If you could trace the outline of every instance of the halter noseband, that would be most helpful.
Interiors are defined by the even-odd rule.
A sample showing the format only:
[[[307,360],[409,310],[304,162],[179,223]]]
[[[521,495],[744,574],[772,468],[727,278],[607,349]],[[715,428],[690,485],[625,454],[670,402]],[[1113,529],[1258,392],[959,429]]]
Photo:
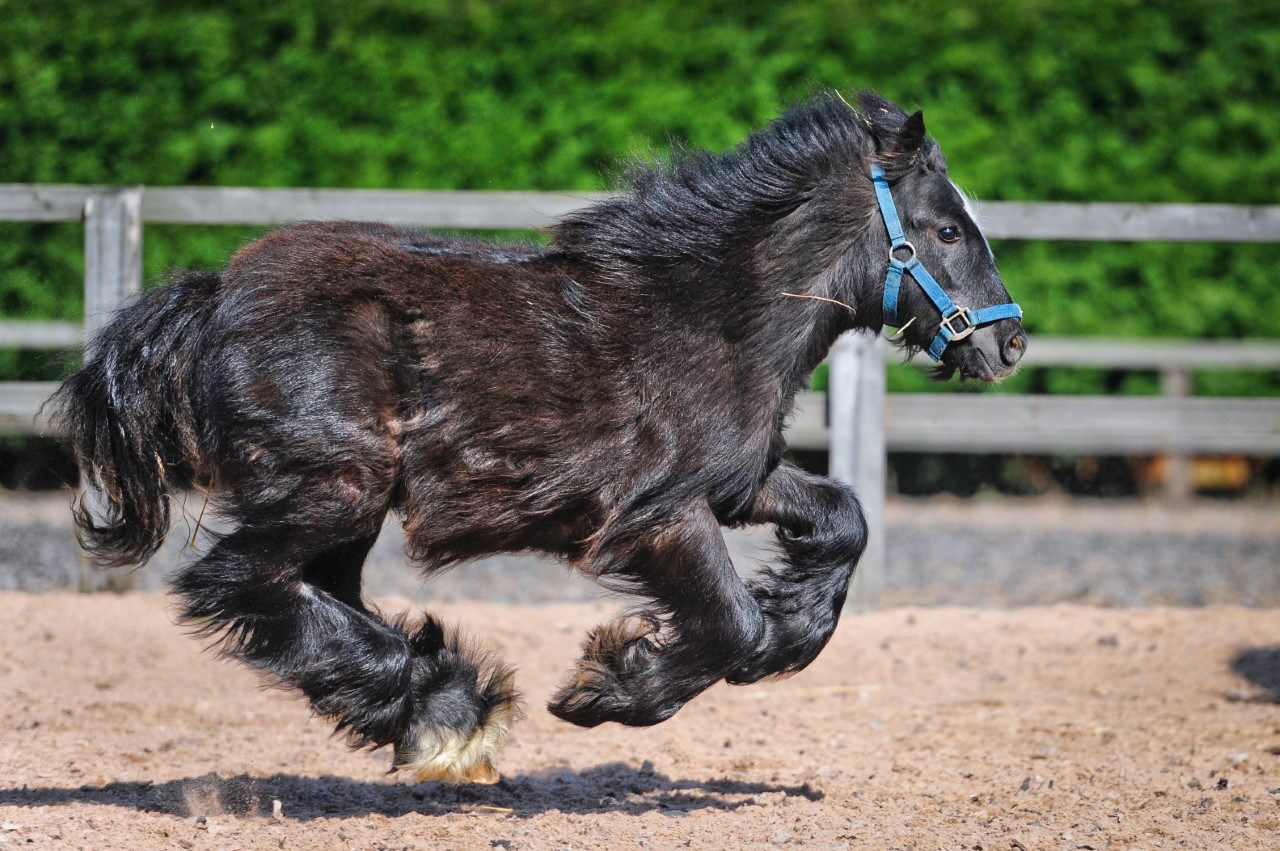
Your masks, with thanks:
[[[928,350],[930,357],[937,361],[950,343],[968,337],[976,328],[1007,318],[1022,318],[1022,309],[1015,303],[1000,304],[976,310],[956,306],[921,263],[912,244],[907,240],[894,203],[885,171],[881,166],[872,164],[871,172],[880,211],[890,238],[889,265],[883,294],[883,323],[899,328],[898,300],[903,274],[907,273],[917,282],[940,312],[942,318],[940,327]],[[907,251],[907,259],[899,259],[897,255],[901,251]]]

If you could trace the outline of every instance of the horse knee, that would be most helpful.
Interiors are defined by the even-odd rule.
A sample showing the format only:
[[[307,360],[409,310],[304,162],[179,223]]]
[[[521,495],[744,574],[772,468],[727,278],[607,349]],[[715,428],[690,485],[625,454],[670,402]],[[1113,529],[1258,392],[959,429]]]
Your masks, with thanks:
[[[867,545],[868,529],[863,509],[852,489],[836,481],[828,481],[814,496],[808,527],[798,530],[778,526],[777,536],[784,549],[794,562],[854,565],[860,559]]]
[[[864,512],[860,502],[852,492],[846,489],[841,511],[837,515],[839,519],[835,536],[849,560],[856,563],[861,557],[866,548],[869,534]]]

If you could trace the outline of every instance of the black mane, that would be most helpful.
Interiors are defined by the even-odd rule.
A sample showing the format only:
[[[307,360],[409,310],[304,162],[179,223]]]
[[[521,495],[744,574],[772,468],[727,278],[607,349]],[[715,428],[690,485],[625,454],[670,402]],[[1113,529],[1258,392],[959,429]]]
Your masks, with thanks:
[[[704,264],[724,263],[736,247],[757,240],[759,233],[809,200],[824,182],[853,179],[866,160],[874,158],[893,174],[909,167],[937,168],[942,162],[934,144],[904,152],[899,138],[908,115],[896,105],[871,92],[858,93],[856,110],[836,92],[824,92],[794,107],[729,152],[717,154],[677,148],[665,162],[634,164],[624,175],[626,190],[618,197],[566,217],[554,230],[554,247],[595,262],[602,270],[628,275],[655,265],[668,273],[674,264],[694,260]]]

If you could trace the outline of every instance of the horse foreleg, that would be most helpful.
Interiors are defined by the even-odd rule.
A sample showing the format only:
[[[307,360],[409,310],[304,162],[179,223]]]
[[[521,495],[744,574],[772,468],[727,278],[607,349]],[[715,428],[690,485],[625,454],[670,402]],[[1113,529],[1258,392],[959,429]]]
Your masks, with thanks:
[[[836,627],[852,575],[866,544],[867,530],[862,510],[851,489],[833,480],[806,472],[790,463],[783,463],[772,472],[754,505],[749,522],[774,524],[785,564],[782,569],[766,568],[748,584],[765,617],[765,634],[753,656],[725,677],[732,684],[750,683],[772,675],[788,674],[803,669],[820,653]]]
[[[756,649],[764,629],[760,609],[734,570],[718,522],[705,502],[690,506],[677,521],[650,538],[627,547],[625,552],[611,554],[608,579],[619,580],[653,598],[653,605],[593,631],[583,646],[583,656],[569,681],[547,707],[555,716],[585,727],[611,720],[633,726],[653,725],[670,717],[685,703],[747,660]]]

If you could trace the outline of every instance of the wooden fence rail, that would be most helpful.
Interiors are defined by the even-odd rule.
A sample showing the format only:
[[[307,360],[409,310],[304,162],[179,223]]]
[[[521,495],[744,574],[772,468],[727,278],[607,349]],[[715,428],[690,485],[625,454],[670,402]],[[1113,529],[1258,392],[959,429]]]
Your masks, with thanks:
[[[1190,372],[1205,369],[1280,369],[1280,344],[1272,342],[1116,341],[1035,338],[1024,363],[1028,366],[1072,366],[1153,370],[1161,373],[1164,396],[1139,398],[885,393],[885,344],[874,337],[846,335],[831,352],[830,395],[802,394],[788,440],[797,447],[829,448],[833,475],[855,484],[864,501],[875,542],[862,563],[855,597],[869,605],[881,583],[886,450],[1151,453],[1228,452],[1280,455],[1280,399],[1190,399]],[[362,219],[431,228],[518,229],[546,227],[565,214],[604,196],[599,193],[461,192],[381,190],[25,185],[0,185],[0,221],[84,222],[86,267],[84,323],[0,321],[0,348],[66,348],[75,346],[141,286],[141,247],[144,223],[206,225],[269,225],[308,219]],[[989,237],[1012,239],[1134,241],[1280,242],[1280,207],[1194,204],[1083,204],[987,202],[980,210]],[[52,384],[0,382],[0,434],[27,433],[48,427],[35,415]],[[1186,466],[1174,463],[1175,492],[1187,489]]]
[[[147,187],[143,193],[142,220],[157,224],[224,224],[269,225],[307,219],[364,219],[422,227],[473,229],[513,229],[546,227],[562,215],[601,198],[607,193],[563,193],[508,191],[447,191],[202,187]],[[983,202],[979,208],[983,227],[991,238],[1051,240],[1214,242],[1280,242],[1280,205],[1065,203]],[[0,221],[81,221],[87,199],[121,188],[77,185],[0,184]]]

